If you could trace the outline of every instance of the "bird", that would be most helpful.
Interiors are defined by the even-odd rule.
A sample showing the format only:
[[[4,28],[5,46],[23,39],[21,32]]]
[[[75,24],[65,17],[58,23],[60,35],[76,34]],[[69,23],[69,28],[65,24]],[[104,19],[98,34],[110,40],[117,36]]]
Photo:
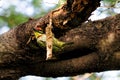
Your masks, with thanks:
[[[67,42],[61,41],[56,38],[53,36],[53,43],[52,52],[55,53],[56,53],[63,50],[66,45],[70,45],[74,43],[72,42]],[[34,34],[38,45],[42,48],[46,49],[46,40],[47,38],[45,33],[42,32],[44,31],[34,31]],[[52,59],[53,57],[51,55],[51,58],[47,59],[47,58],[46,56],[46,60],[48,60]],[[46,53],[46,55],[47,55],[47,54]]]

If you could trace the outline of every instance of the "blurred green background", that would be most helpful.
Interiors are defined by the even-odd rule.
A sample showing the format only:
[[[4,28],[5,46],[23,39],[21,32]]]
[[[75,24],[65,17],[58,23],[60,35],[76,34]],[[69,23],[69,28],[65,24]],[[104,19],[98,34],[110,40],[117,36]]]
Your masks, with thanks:
[[[27,21],[30,18],[36,18],[44,16],[45,14],[54,9],[58,7],[64,3],[66,1],[64,0],[0,0],[0,34],[1,34],[9,30],[9,29],[14,27],[22,23]],[[35,76],[29,76],[20,78],[20,80],[120,80],[120,71],[107,71],[109,72],[93,73],[87,74],[75,76],[73,77],[69,77],[53,78],[46,78]],[[98,10],[96,10],[92,13],[90,18],[88,19],[95,20],[105,18],[105,17],[113,15],[118,14],[120,13],[120,0],[101,0],[101,6],[96,9]]]

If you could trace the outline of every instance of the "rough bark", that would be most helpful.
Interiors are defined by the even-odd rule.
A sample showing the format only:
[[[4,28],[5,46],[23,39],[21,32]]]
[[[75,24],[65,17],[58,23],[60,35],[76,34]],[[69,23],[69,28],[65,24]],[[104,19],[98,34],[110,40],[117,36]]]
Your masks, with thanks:
[[[46,61],[46,55],[45,51],[41,48],[37,49],[33,49],[30,45],[31,44],[35,44],[37,47],[36,41],[32,40],[27,44],[31,36],[33,36],[33,28],[40,27],[44,29],[49,22],[48,23],[50,13],[45,16],[42,18],[37,19],[33,20],[29,20],[29,21],[20,25],[1,35],[0,36],[0,79],[7,80],[15,80],[22,76],[29,75],[34,75],[51,77],[66,76],[70,76],[80,74],[87,72],[96,72],[110,70],[115,70],[119,69],[120,65],[119,64],[120,57],[119,53],[120,49],[120,41],[119,43],[120,38],[119,33],[120,35],[120,27],[119,29],[120,21],[120,15],[113,16],[102,20],[96,21],[89,21],[80,25],[83,22],[89,17],[91,12],[97,8],[99,0],[93,1],[94,2],[87,0],[68,0],[66,4],[61,8],[57,10],[53,11],[54,17],[53,15],[54,32],[57,38],[58,36],[60,40],[68,42],[73,42],[75,43],[70,46],[66,46],[63,51],[54,54],[57,58],[56,60]],[[60,31],[65,32],[62,35],[57,32]],[[73,28],[75,28],[69,31],[68,32],[69,29]],[[83,15],[84,12],[87,15]],[[81,4],[85,4],[83,5],[81,7]],[[101,56],[102,58],[104,60],[101,60]],[[110,55],[107,53],[111,53]],[[79,16],[80,18],[76,17]]]

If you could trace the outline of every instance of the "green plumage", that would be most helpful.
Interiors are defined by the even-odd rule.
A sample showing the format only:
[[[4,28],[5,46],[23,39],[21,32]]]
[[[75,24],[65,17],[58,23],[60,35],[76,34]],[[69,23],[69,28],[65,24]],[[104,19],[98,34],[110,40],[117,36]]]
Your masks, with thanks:
[[[53,52],[58,52],[62,50],[66,45],[69,45],[73,43],[71,42],[67,43],[59,40],[57,38],[53,37]],[[38,44],[39,44],[40,47],[45,48],[46,48],[46,36],[43,32],[39,31],[41,32],[35,31],[34,30],[34,34]]]

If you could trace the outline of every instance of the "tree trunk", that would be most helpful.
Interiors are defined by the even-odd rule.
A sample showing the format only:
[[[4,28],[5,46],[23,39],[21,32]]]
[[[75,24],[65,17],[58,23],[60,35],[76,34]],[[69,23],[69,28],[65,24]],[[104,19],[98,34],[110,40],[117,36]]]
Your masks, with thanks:
[[[99,0],[92,1],[88,0],[68,0],[67,3],[60,8],[49,13],[45,16],[41,18],[37,19],[30,20],[20,25],[1,35],[0,36],[0,79],[3,80],[17,80],[19,77],[27,75],[33,75],[49,77],[70,76],[81,74],[87,72],[97,72],[109,70],[118,70],[120,66],[120,61],[119,63],[120,57],[120,41],[119,43],[120,38],[119,33],[120,35],[120,27],[119,29],[120,21],[120,15],[113,16],[102,20],[94,21],[89,21],[86,23],[82,23],[87,20],[93,10],[95,10],[99,5]],[[49,17],[52,13],[52,19],[55,37],[59,38],[59,40],[67,42],[73,42],[73,44],[71,45],[66,46],[63,50],[58,53],[53,53],[57,59],[53,60],[46,60],[46,54],[45,50],[40,47],[36,49],[30,46],[32,45],[38,46],[35,39],[33,40],[30,38],[34,36],[33,31],[34,27],[36,29],[41,28],[44,30],[46,26],[49,22]]]

